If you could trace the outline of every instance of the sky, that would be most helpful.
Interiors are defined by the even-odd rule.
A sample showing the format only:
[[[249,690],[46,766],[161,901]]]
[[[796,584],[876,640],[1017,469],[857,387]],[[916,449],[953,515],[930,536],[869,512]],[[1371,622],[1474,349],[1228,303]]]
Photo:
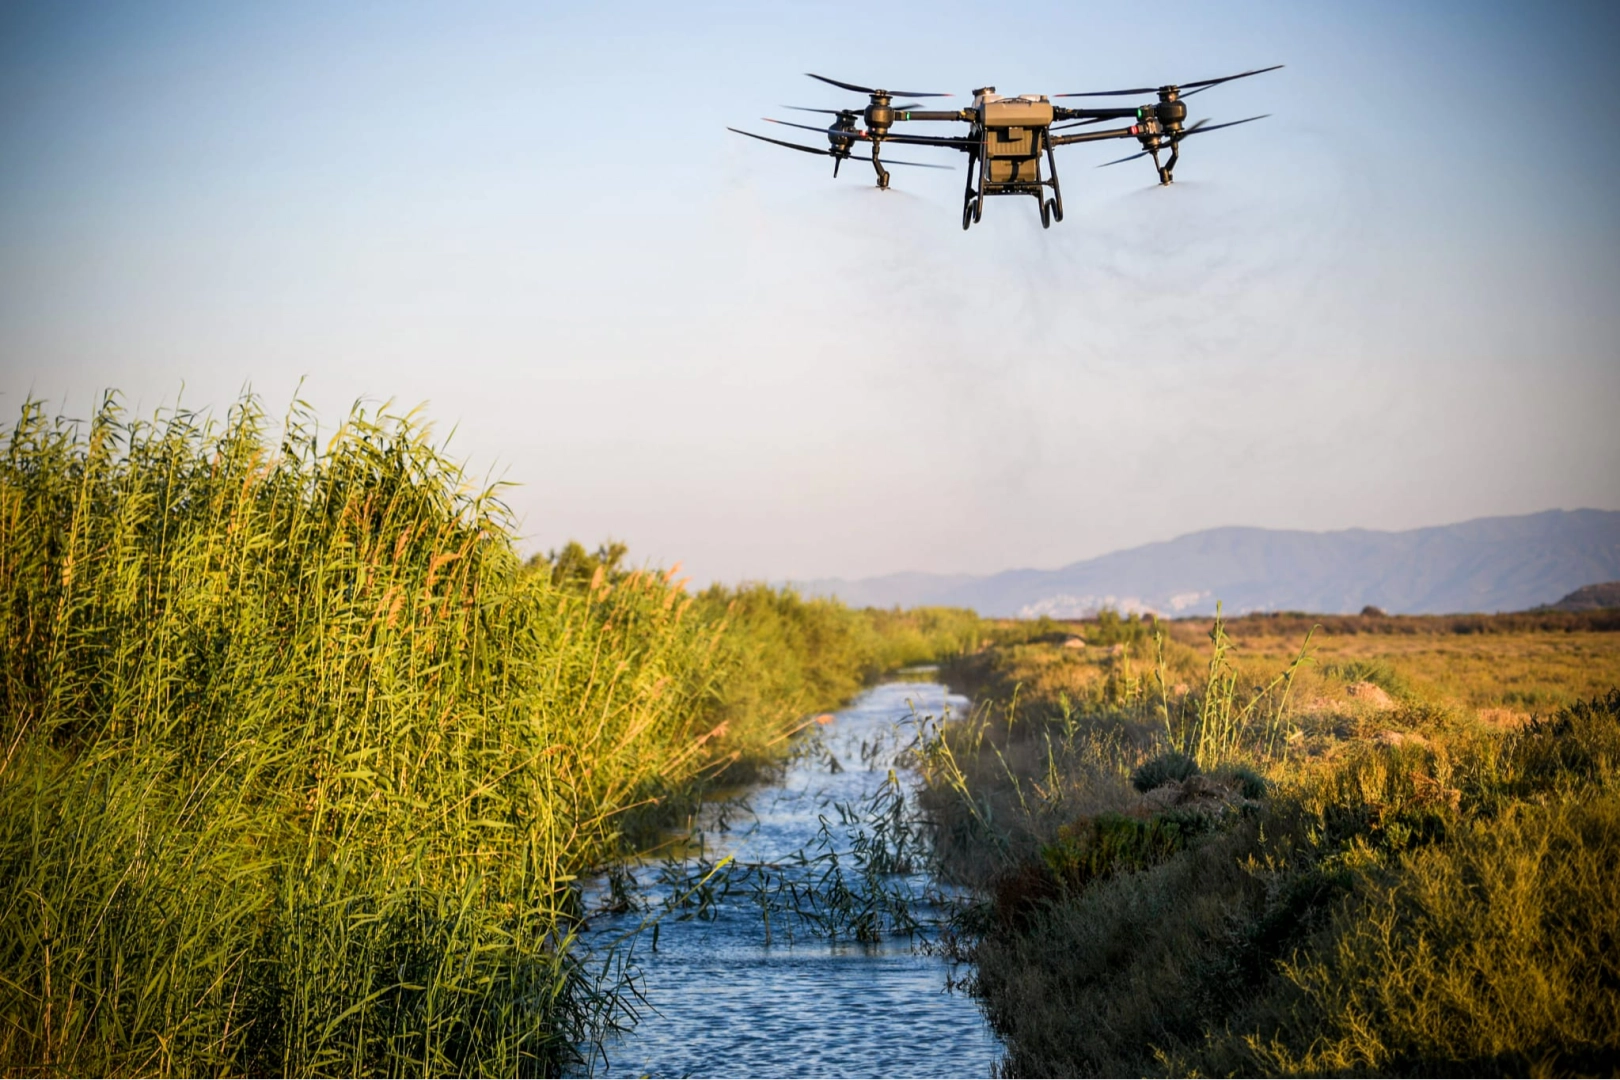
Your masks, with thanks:
[[[1620,153],[1612,101],[1620,9],[1606,4],[1227,2],[1207,5],[718,3],[11,3],[0,5],[0,426],[32,396],[79,417],[109,388],[143,414],[180,403],[221,412],[248,390],[278,416],[298,393],[334,428],[353,404],[419,406],[475,475],[504,480],[526,551],[621,538],[639,563],[682,563],[698,582],[1050,567],[1216,525],[1398,529],[1561,507],[1620,508],[1620,215],[1613,189]],[[1063,93],[1209,78],[1279,62],[1285,69],[1213,89],[1189,101],[1194,119],[1269,118],[1187,142],[1174,186],[1160,189],[1146,160],[1098,169],[1132,142],[1060,149],[1066,220],[1043,232],[1032,199],[988,200],[981,225],[960,230],[961,163],[950,150],[891,148],[886,156],[951,165],[956,171],[895,168],[889,192],[853,162],[834,181],[827,163],[730,134],[729,125],[781,136],[759,117],[805,118],[780,107],[865,104],[802,73],[919,90]]]

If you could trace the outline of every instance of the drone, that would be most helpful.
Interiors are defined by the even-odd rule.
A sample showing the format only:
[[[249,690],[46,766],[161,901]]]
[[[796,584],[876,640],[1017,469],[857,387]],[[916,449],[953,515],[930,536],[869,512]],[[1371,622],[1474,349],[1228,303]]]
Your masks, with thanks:
[[[950,166],[882,158],[884,144],[955,149],[969,155],[961,225],[965,231],[982,219],[984,199],[1009,194],[1035,197],[1043,228],[1063,219],[1063,205],[1054,152],[1058,146],[1130,138],[1138,140],[1141,151],[1105,163],[1105,167],[1150,156],[1161,186],[1172,184],[1182,142],[1191,137],[1263,119],[1270,113],[1212,125],[1206,118],[1188,125],[1185,99],[1221,84],[1280,69],[1281,64],[1222,77],[1161,86],[1051,95],[1055,98],[1087,98],[1156,95],[1156,102],[1135,107],[1070,107],[1054,105],[1048,95],[1001,96],[990,85],[972,91],[972,106],[958,110],[925,109],[911,99],[950,97],[944,93],[890,90],[862,86],[811,73],[808,77],[869,98],[864,108],[829,109],[784,106],[797,111],[831,115],[836,119],[826,128],[766,117],[767,122],[824,134],[829,144],[824,149],[728,127],[729,131],[775,145],[832,159],[835,178],[842,163],[852,159],[873,164],[879,189],[888,189],[891,177],[884,165],[944,169]],[[969,124],[968,134],[940,136],[897,132],[896,123],[957,122]],[[1130,121],[1126,126],[1078,131],[1106,121]],[[870,154],[855,153],[857,147],[870,146]]]

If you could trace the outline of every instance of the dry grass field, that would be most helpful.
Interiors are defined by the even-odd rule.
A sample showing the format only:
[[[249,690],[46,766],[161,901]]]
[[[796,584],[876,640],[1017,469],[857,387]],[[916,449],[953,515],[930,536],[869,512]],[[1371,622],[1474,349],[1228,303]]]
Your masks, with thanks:
[[[1572,615],[1435,618],[1258,617],[1151,624],[1109,616],[1086,623],[989,623],[984,647],[949,666],[951,679],[978,697],[976,714],[945,728],[929,750],[929,806],[940,827],[942,865],[990,898],[963,920],[965,955],[977,963],[975,989],[1008,1048],[1005,1075],[1450,1075],[1609,1073],[1620,1056],[1620,902],[1611,878],[1620,846],[1620,620],[1613,611]]]
[[[1580,629],[1547,631],[1511,629],[1495,633],[1454,633],[1438,621],[1427,633],[1335,633],[1330,623],[1312,636],[1311,651],[1318,667],[1301,672],[1298,691],[1304,697],[1316,692],[1331,698],[1344,681],[1330,674],[1363,665],[1386,671],[1399,689],[1425,700],[1448,703],[1504,719],[1526,719],[1533,713],[1553,710],[1620,685],[1620,633]],[[1268,632],[1263,620],[1240,620],[1229,626],[1237,652],[1249,663],[1265,670],[1287,662],[1299,649],[1299,635]],[[1191,637],[1199,649],[1208,648],[1208,624],[1179,624],[1173,631],[1178,638]]]
[[[1307,658],[1294,675],[1291,703],[1303,713],[1365,712],[1348,687],[1372,681],[1396,702],[1416,703],[1469,715],[1487,724],[1510,726],[1620,686],[1620,612],[1599,612],[1534,619],[1519,615],[1358,619],[1353,617],[1253,616],[1223,623],[1231,644],[1228,659],[1247,684],[1262,682],[1297,658],[1308,633]],[[1156,693],[1153,629],[1161,631],[1170,685],[1195,686],[1207,674],[1213,619],[1191,619],[1160,623],[1107,620],[1023,624],[1006,619],[987,623],[994,647],[962,660],[954,675],[973,689],[1009,697],[1016,687],[1034,698],[1109,702],[1136,693]]]

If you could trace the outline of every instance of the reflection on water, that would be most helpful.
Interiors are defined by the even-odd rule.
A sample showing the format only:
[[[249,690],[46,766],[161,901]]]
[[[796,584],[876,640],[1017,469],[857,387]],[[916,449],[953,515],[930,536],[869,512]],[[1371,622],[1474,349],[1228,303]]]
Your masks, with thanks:
[[[656,952],[649,950],[651,934],[644,932],[634,954],[647,1004],[634,1030],[610,1040],[594,1065],[596,1076],[988,1076],[1000,1050],[971,998],[947,990],[949,964],[917,950],[923,938],[887,937],[875,943],[833,940],[780,926],[767,945],[760,906],[744,894],[734,893],[705,908],[703,919],[665,916],[659,926]],[[728,813],[727,831],[712,827],[702,838],[707,856],[734,855],[738,862],[780,864],[820,844],[846,842],[859,827],[842,823],[837,806],[863,806],[883,791],[897,748],[910,739],[912,716],[964,710],[967,701],[933,682],[883,684],[868,692],[821,730],[821,747],[800,757],[777,784],[757,791],[748,800],[752,813]],[[590,938],[608,942],[637,925],[641,915],[594,916]],[[652,885],[660,868],[647,866],[637,870],[642,885]],[[910,777],[900,769],[901,784],[909,791]]]

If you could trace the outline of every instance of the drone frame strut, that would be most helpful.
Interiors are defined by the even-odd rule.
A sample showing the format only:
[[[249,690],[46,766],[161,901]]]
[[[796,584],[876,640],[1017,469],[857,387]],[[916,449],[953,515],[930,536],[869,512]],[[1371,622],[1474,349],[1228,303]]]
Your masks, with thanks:
[[[1043,228],[1049,228],[1053,221],[1063,221],[1061,185],[1056,164],[1053,143],[1044,129],[1031,129],[1036,142],[1029,156],[997,156],[989,153],[989,136],[987,132],[977,148],[969,148],[967,171],[965,182],[962,226],[965,231],[982,219],[984,199],[989,196],[1012,195],[1029,195],[1036,198]],[[995,160],[1012,163],[1012,177],[1006,180],[991,180],[987,163]],[[1018,163],[1032,163],[1035,174],[1033,178],[1019,178]],[[1046,158],[1046,175],[1042,175],[1041,159]]]

